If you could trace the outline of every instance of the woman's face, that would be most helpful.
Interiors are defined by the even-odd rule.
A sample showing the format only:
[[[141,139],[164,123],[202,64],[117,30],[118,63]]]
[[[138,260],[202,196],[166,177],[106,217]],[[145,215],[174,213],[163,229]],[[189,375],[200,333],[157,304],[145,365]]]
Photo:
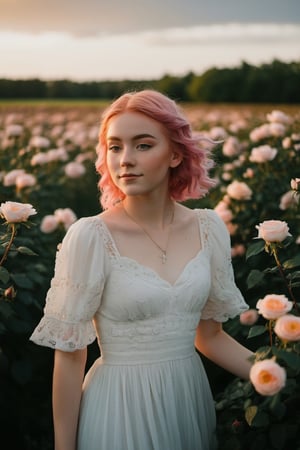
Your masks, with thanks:
[[[112,118],[108,125],[106,137],[107,153],[107,166],[111,177],[114,183],[126,196],[135,195],[149,195],[150,193],[157,192],[162,194],[168,192],[169,172],[171,167],[176,167],[181,161],[180,155],[172,150],[171,143],[162,125],[155,120],[150,118],[143,114],[134,112],[124,112]]]

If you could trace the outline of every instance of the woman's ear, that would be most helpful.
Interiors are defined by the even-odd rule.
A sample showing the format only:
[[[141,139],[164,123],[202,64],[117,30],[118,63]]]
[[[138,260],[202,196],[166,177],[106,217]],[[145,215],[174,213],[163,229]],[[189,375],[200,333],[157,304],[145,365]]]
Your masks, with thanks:
[[[171,158],[170,165],[171,168],[175,168],[175,167],[179,166],[182,161],[183,157],[182,157],[181,153],[174,151],[173,150]]]

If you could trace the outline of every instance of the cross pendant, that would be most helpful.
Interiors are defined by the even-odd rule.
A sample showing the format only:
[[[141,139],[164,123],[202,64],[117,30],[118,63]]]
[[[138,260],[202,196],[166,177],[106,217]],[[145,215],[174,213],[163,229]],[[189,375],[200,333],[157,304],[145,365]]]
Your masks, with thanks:
[[[167,259],[166,252],[162,252],[161,258],[162,260],[162,264],[165,264]]]

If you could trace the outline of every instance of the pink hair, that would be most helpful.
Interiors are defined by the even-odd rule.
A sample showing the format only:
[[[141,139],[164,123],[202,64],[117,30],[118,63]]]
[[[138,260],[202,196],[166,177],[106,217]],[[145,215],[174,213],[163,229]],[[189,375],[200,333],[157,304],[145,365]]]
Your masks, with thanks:
[[[126,93],[113,102],[103,113],[99,136],[99,143],[97,147],[97,151],[98,157],[96,163],[96,168],[101,177],[99,183],[99,188],[102,193],[101,198],[102,208],[107,209],[111,207],[119,201],[124,199],[125,195],[116,187],[111,178],[106,162],[107,147],[106,142],[106,135],[109,122],[113,117],[124,112],[135,112],[143,114],[157,121],[164,126],[172,143],[174,144],[176,151],[182,156],[182,161],[177,167],[170,170],[169,190],[171,198],[177,201],[183,201],[189,199],[203,197],[215,183],[210,177],[208,171],[213,165],[212,160],[209,158],[208,151],[200,147],[198,138],[193,137],[192,132],[191,125],[183,115],[175,102],[159,92],[152,90],[143,90],[138,92]]]

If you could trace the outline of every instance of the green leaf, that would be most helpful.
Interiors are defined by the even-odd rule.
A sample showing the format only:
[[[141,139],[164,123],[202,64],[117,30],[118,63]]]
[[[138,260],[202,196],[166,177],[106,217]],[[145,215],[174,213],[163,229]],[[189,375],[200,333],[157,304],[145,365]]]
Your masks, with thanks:
[[[252,421],[252,426],[259,427],[265,427],[269,425],[270,421],[269,415],[266,413],[262,411],[258,410]]]
[[[283,264],[284,269],[292,269],[300,266],[300,253],[291,259],[287,260],[286,260]]]
[[[250,329],[247,337],[250,338],[261,335],[262,334],[266,332],[266,327],[264,326],[256,325],[250,328]]]
[[[246,260],[253,256],[254,256],[264,251],[265,245],[265,241],[261,239],[258,240],[250,245],[247,250],[246,255]]]
[[[288,351],[274,347],[273,348],[273,354],[277,357],[284,361],[290,368],[296,370],[300,370],[300,355],[297,354],[291,351]]]
[[[9,281],[10,275],[8,271],[5,267],[1,266],[0,267],[0,281],[5,284]]]
[[[17,248],[17,251],[22,254],[33,256],[39,256],[29,248],[24,246],[21,246]]]
[[[12,274],[11,277],[15,283],[18,287],[28,289],[32,289],[34,286],[33,282],[24,274],[20,273],[21,274]]]
[[[264,277],[264,273],[256,269],[252,269],[247,278],[247,285],[248,289],[250,289],[257,285],[261,283]]]

